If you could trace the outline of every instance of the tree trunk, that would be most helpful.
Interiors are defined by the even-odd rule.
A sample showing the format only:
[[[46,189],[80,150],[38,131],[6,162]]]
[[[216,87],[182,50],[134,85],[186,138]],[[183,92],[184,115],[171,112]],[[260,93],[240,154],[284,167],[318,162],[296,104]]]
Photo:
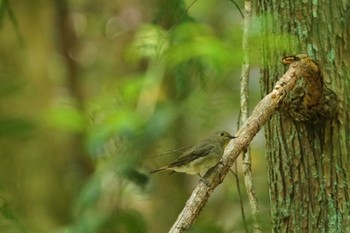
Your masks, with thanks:
[[[287,55],[306,53],[315,59],[318,66],[321,70],[322,76],[321,83],[318,89],[321,96],[318,104],[321,109],[327,104],[330,109],[325,115],[316,113],[310,115],[309,109],[301,107],[307,97],[300,89],[307,88],[308,77],[294,89],[294,94],[290,94],[286,101],[297,102],[293,104],[284,104],[265,127],[265,132],[267,143],[267,150],[269,189],[273,232],[350,232],[350,202],[349,198],[350,190],[349,186],[350,172],[350,109],[349,105],[350,101],[350,28],[348,24],[350,13],[350,2],[345,0],[341,1],[324,1],[303,0],[287,1],[257,0],[258,15],[262,26],[261,44],[262,58],[262,78],[261,82],[263,94],[269,93],[277,79],[283,72],[284,67],[281,63],[281,58]]]

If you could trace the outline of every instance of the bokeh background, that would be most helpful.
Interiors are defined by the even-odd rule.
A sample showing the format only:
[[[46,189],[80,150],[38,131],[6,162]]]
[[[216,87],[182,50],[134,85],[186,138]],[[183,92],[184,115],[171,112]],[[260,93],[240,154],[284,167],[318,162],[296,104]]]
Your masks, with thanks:
[[[0,8],[0,232],[93,232],[161,233],[169,230],[198,181],[198,177],[179,174],[158,173],[150,176],[149,171],[172,161],[178,156],[179,152],[167,153],[171,150],[191,145],[218,130],[225,130],[235,133],[239,116],[239,85],[242,60],[242,35],[243,19],[235,5],[230,1],[168,1],[158,0],[146,1],[130,0],[126,1],[38,0],[25,1],[13,0],[1,0]],[[216,190],[190,232],[245,232],[240,207],[240,201],[234,176],[229,173],[224,182]],[[261,220],[264,232],[270,229],[269,207],[263,133],[259,133],[252,143],[253,175],[261,210]],[[250,110],[260,100],[259,77],[259,23],[253,19],[250,37],[251,78],[250,83]],[[238,173],[248,227],[252,231],[251,215],[243,183],[240,160],[238,163]],[[237,0],[237,4],[242,8],[243,2]]]

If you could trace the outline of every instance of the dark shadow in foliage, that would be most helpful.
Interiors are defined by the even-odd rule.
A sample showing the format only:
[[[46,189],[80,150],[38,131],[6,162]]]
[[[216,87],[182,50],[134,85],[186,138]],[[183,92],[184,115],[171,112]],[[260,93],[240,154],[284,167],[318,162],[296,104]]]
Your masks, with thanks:
[[[17,229],[19,233],[20,232],[24,233],[28,232],[25,227],[16,216],[14,208],[12,204],[8,200],[3,197],[0,197],[0,214],[2,229]]]
[[[36,128],[34,123],[32,121],[22,118],[1,117],[0,120],[0,139],[3,138],[24,138],[28,137],[32,134],[34,129]]]
[[[108,219],[100,230],[99,233],[111,233],[118,232],[139,233],[146,233],[147,231],[147,226],[145,221],[144,220],[142,215],[138,212],[134,210],[130,209],[125,209],[127,210],[118,210],[113,214],[110,215]]]
[[[24,45],[24,41],[19,29],[19,26],[15,16],[14,13],[11,8],[8,0],[3,0],[0,4],[0,30],[2,29],[4,22],[5,13],[7,12],[9,16],[9,18],[15,30],[19,41],[21,45]]]

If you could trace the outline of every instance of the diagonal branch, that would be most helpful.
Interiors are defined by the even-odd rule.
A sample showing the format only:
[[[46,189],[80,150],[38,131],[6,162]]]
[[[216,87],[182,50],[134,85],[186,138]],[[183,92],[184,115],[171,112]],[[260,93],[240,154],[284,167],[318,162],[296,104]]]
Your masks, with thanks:
[[[292,90],[295,85],[297,78],[302,71],[301,61],[297,61],[292,63],[287,71],[276,84],[273,90],[259,102],[253,111],[251,116],[246,120],[236,134],[237,138],[231,141],[226,148],[220,163],[205,177],[208,182],[200,182],[192,193],[185,206],[170,230],[169,233],[178,233],[187,232],[194,221],[198,216],[216,187],[222,182],[225,176],[229,171],[231,166],[243,150],[248,147],[248,146],[254,137],[265,123],[267,122],[283,100],[287,93]]]

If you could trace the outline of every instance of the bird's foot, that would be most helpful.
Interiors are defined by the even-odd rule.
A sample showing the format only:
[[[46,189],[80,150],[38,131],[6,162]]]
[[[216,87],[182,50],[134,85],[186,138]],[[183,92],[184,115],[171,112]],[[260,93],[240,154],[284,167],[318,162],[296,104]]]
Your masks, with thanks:
[[[200,178],[201,183],[202,181],[208,188],[210,186],[208,181],[204,178]]]
[[[200,181],[204,183],[205,185],[209,187],[209,183],[205,178],[198,174],[200,177]]]

